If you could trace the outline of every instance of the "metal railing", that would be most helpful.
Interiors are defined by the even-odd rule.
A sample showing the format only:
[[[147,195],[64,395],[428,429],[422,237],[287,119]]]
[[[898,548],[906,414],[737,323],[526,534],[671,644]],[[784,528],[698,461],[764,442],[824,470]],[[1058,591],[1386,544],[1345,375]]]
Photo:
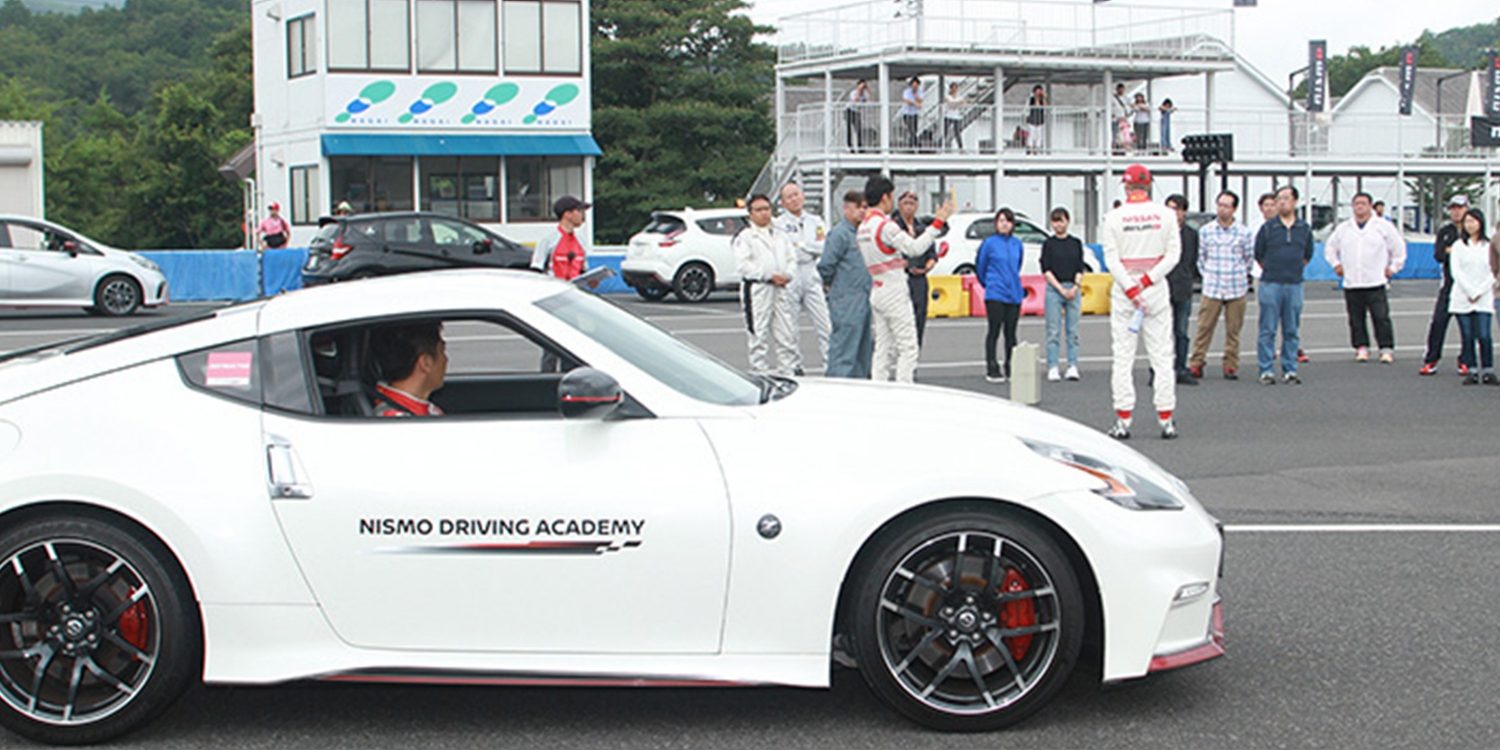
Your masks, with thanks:
[[[792,63],[857,52],[864,53],[906,48],[1010,51],[1092,57],[1229,59],[1223,47],[1203,44],[1207,38],[1229,40],[1234,35],[1232,10],[1179,6],[1119,6],[1054,2],[1046,0],[925,0],[922,14],[904,17],[890,0],[870,0],[837,7],[792,15],[781,20],[777,40],[780,63]]]

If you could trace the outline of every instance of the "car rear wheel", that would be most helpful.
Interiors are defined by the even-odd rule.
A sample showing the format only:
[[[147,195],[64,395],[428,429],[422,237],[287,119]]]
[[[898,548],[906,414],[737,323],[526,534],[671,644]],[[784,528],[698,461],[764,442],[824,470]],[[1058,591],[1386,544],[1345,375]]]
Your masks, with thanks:
[[[954,272],[955,275],[963,276],[968,275],[975,275],[977,270],[974,265],[965,263],[957,267]]]
[[[87,744],[111,739],[144,725],[172,704],[197,676],[202,662],[201,630],[184,577],[162,547],[141,533],[94,517],[76,515],[29,520],[0,535],[0,725],[31,740],[54,744]]]
[[[142,300],[141,288],[135,280],[127,276],[117,274],[106,277],[97,286],[94,297],[94,307],[105,315],[114,317],[130,315],[140,307]]]
[[[647,301],[655,302],[663,300],[671,290],[665,287],[657,286],[653,285],[649,286],[643,285],[634,287],[636,293],[643,299]]]
[[[873,549],[853,600],[852,629],[858,662],[868,684],[878,696],[915,722],[943,731],[986,731],[1014,724],[1039,709],[1063,686],[1078,659],[1086,620],[1077,577],[1054,541],[1019,519],[1000,513],[977,509],[933,515],[887,534]]]
[[[714,273],[711,268],[705,264],[694,262],[682,266],[674,276],[673,291],[682,302],[696,303],[706,301],[715,287]]]

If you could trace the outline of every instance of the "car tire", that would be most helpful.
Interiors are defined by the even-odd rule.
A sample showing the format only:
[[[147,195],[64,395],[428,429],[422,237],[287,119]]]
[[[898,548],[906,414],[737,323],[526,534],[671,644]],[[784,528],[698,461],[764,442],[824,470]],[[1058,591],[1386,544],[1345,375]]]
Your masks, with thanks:
[[[939,731],[989,731],[1016,723],[1043,707],[1067,680],[1079,659],[1086,621],[1080,584],[1066,556],[1049,536],[1015,515],[981,505],[928,514],[882,534],[864,554],[848,624],[860,670],[874,693],[906,717]]]
[[[644,300],[652,302],[658,302],[664,299],[672,290],[667,287],[654,286],[640,286],[634,287],[635,292]]]
[[[707,300],[715,288],[715,279],[713,271],[708,265],[698,262],[684,264],[676,273],[673,282],[673,290],[678,299],[686,303],[699,303]]]
[[[96,287],[94,295],[94,308],[101,314],[111,317],[121,317],[130,315],[138,310],[142,301],[142,291],[138,282],[131,277],[121,274],[112,274],[102,279]]]
[[[109,740],[141,727],[170,707],[201,673],[203,651],[201,625],[190,588],[176,562],[159,542],[135,528],[87,513],[22,520],[0,535],[0,725],[30,740],[51,744],[88,744]]]
[[[967,275],[975,275],[977,271],[976,266],[966,263],[958,266],[954,271],[954,275],[964,276]]]

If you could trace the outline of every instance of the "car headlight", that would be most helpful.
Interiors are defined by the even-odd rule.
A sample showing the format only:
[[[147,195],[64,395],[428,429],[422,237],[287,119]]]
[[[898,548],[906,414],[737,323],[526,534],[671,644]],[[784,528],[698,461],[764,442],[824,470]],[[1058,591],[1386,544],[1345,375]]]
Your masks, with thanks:
[[[1056,445],[1032,441],[1023,441],[1032,450],[1042,456],[1092,476],[1104,482],[1105,486],[1094,490],[1095,493],[1125,508],[1135,510],[1179,510],[1185,507],[1181,499],[1159,484],[1129,469]]]
[[[151,271],[158,272],[160,271],[160,267],[153,261],[140,255],[130,254],[130,259],[142,267]]]

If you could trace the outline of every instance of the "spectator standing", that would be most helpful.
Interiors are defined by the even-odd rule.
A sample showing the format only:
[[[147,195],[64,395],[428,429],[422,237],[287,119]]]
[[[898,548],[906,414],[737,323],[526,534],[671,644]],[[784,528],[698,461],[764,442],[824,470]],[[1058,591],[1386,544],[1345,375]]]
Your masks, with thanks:
[[[796,263],[793,251],[786,239],[773,225],[770,198],[763,194],[756,194],[748,201],[749,224],[736,235],[732,243],[738,272],[742,280],[741,290],[747,326],[750,371],[755,374],[773,374],[785,376],[793,374],[793,349],[796,344],[795,315],[787,287],[791,284]],[[774,339],[774,361],[771,353]]]
[[[1010,208],[1000,208],[994,218],[995,233],[983,241],[976,255],[977,276],[984,288],[987,325],[984,350],[987,382],[1004,384],[1011,373],[1011,357],[1016,341],[1016,333],[1024,291],[1019,277],[1024,250],[1022,242],[1014,236],[1015,216]],[[997,339],[1003,329],[1005,340],[1005,358],[1003,370],[997,358]]]
[[[1149,151],[1149,139],[1151,119],[1151,108],[1144,94],[1138,92],[1134,98],[1133,108],[1134,143],[1137,151]]]
[[[948,147],[950,143],[955,143],[958,151],[963,151],[962,133],[965,113],[967,108],[967,100],[959,91],[959,86],[957,82],[949,84],[944,103],[944,149]]]
[[[1170,152],[1174,150],[1171,134],[1171,120],[1176,108],[1172,100],[1168,98],[1163,100],[1159,108],[1160,128],[1161,132],[1160,147],[1163,152]]]
[[[912,302],[919,349],[924,338],[929,302],[929,284],[927,275],[940,258],[936,242],[920,255],[908,258],[906,267],[908,286]],[[892,220],[904,233],[913,238],[920,236],[927,226],[917,217],[918,199],[914,192],[906,191],[901,194],[897,206],[897,214]]]
[[[1033,153],[1040,153],[1046,150],[1045,135],[1046,111],[1048,104],[1047,92],[1044,86],[1038,84],[1033,87],[1028,103],[1028,108],[1026,119],[1027,149]]]
[[[351,204],[347,201],[341,201],[334,210],[333,215],[340,218],[353,215],[353,210]]]
[[[1280,187],[1276,194],[1277,217],[1262,226],[1255,240],[1255,260],[1261,271],[1258,300],[1259,306],[1259,327],[1257,357],[1260,383],[1270,386],[1276,382],[1274,371],[1277,333],[1279,328],[1282,337],[1281,356],[1282,380],[1288,384],[1302,384],[1298,372],[1304,268],[1312,257],[1314,244],[1311,227],[1296,215],[1299,193],[1293,185]]]
[[[842,204],[843,220],[829,233],[817,268],[826,288],[831,325],[826,376],[831,377],[870,379],[873,352],[872,321],[870,301],[871,277],[857,246],[856,232],[865,215],[864,195],[856,190],[845,193]]]
[[[865,130],[864,126],[865,114],[872,101],[867,79],[859,79],[850,94],[845,110],[846,133],[847,145],[851,150],[863,151],[865,147]]]
[[[817,336],[820,356],[826,369],[830,326],[829,314],[817,263],[824,249],[826,228],[821,217],[805,212],[805,192],[795,183],[789,183],[782,188],[780,195],[784,211],[776,221],[776,227],[792,246],[796,260],[793,282],[787,288],[792,308],[793,334],[793,369],[795,375],[804,376],[800,346],[800,317],[804,313],[810,318]]]
[[[1114,90],[1112,113],[1115,124],[1115,151],[1120,152],[1130,148],[1133,137],[1131,123],[1132,108],[1126,98],[1126,92],[1124,83],[1117,83]]]
[[[1069,235],[1070,214],[1064,207],[1053,208],[1049,217],[1053,234],[1045,240],[1041,248],[1040,267],[1047,283],[1045,305],[1047,380],[1054,382],[1059,380],[1059,358],[1062,339],[1066,337],[1067,370],[1063,377],[1070,381],[1079,381],[1078,360],[1079,318],[1081,310],[1081,281],[1086,268],[1084,261],[1084,249],[1080,240]]]
[[[1202,378],[1207,355],[1221,311],[1225,321],[1225,349],[1223,359],[1223,377],[1229,380],[1238,380],[1240,337],[1247,305],[1249,270],[1254,262],[1254,244],[1250,230],[1235,220],[1240,205],[1237,194],[1226,190],[1216,198],[1216,220],[1200,228],[1198,266],[1202,281],[1202,299],[1189,369],[1194,378]]]
[[[1435,238],[1434,251],[1435,258],[1442,268],[1442,283],[1439,290],[1429,328],[1423,366],[1419,372],[1423,376],[1436,374],[1450,321],[1449,302],[1453,281],[1449,264],[1450,247],[1460,238],[1459,224],[1463,219],[1469,206],[1468,195],[1458,194],[1451,197],[1447,206],[1450,222],[1439,228]],[[1461,375],[1469,374],[1469,366],[1460,360],[1458,368]]]
[[[1374,217],[1372,196],[1362,192],[1356,194],[1352,201],[1353,217],[1341,223],[1325,243],[1325,258],[1342,280],[1351,339],[1356,362],[1369,362],[1369,334],[1366,317],[1373,322],[1381,363],[1394,363],[1394,332],[1390,316],[1387,290],[1390,280],[1404,265],[1406,254],[1405,243],[1393,225]]]
[[[915,322],[905,270],[908,258],[921,255],[929,249],[953,212],[952,202],[946,202],[937,209],[934,221],[919,237],[911,238],[887,217],[894,206],[894,187],[888,178],[877,175],[867,180],[865,192],[868,209],[857,233],[859,250],[872,277],[871,304],[875,337],[873,371],[873,379],[913,383],[919,353]]]
[[[585,220],[585,212],[591,205],[573,196],[565,195],[554,202],[553,211],[559,220],[554,232],[548,232],[536,243],[530,264],[532,269],[549,274],[566,282],[583,275],[587,265],[586,252],[575,231],[582,226]]]
[[[288,243],[290,235],[290,226],[281,216],[279,203],[273,202],[268,205],[269,215],[260,222],[257,233],[260,239],[262,249],[275,249],[285,247]]]
[[[1193,290],[1198,277],[1199,233],[1186,225],[1187,201],[1184,195],[1174,194],[1166,199],[1166,205],[1175,212],[1180,233],[1181,253],[1179,261],[1167,277],[1173,314],[1174,352],[1174,370],[1177,384],[1194,386],[1198,384],[1196,377],[1189,371],[1188,358],[1190,348],[1189,329],[1192,313]]]
[[[1463,343],[1460,361],[1468,364],[1469,370],[1463,381],[1465,385],[1477,384],[1500,385],[1494,372],[1492,322],[1495,299],[1496,275],[1491,243],[1485,235],[1485,219],[1478,209],[1469,209],[1460,221],[1461,238],[1450,247],[1450,268],[1453,280],[1448,311],[1458,320]]]
[[[909,81],[908,87],[902,92],[903,104],[900,111],[904,127],[906,144],[909,150],[913,151],[917,150],[919,141],[919,129],[920,117],[924,101],[921,91],[921,84],[919,78],[914,76]]]
[[[1123,177],[1128,197],[1124,205],[1107,213],[1103,221],[1102,242],[1106,264],[1115,281],[1112,293],[1111,325],[1113,349],[1112,392],[1116,419],[1108,434],[1117,439],[1129,439],[1136,396],[1133,381],[1133,366],[1140,338],[1144,338],[1152,369],[1160,373],[1171,372],[1173,359],[1171,295],[1163,282],[1181,259],[1181,237],[1173,211],[1151,200],[1152,175],[1144,165],[1134,164],[1127,168]],[[1177,438],[1175,422],[1175,378],[1163,377],[1153,379],[1153,398],[1163,439]]]

